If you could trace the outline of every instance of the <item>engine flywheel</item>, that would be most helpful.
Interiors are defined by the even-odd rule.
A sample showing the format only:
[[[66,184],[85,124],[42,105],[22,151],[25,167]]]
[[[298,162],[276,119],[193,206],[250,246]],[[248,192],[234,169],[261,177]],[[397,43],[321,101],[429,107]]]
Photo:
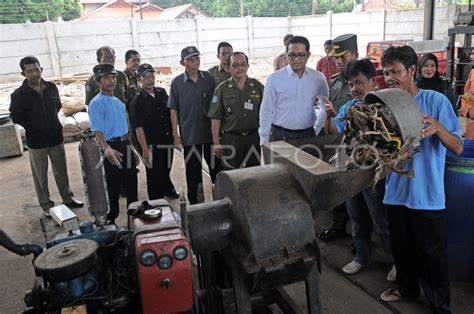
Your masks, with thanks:
[[[85,239],[78,239],[59,244],[48,249],[38,256],[34,262],[35,269],[47,280],[54,282],[62,282],[71,280],[82,276],[89,272],[96,263],[97,259],[97,255],[96,253],[98,246],[96,241]]]

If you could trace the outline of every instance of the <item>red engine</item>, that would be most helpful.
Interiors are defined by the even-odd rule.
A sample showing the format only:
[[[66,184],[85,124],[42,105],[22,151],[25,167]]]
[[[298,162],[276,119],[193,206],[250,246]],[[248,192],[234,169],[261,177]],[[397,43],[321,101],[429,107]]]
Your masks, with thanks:
[[[169,204],[163,200],[148,201],[151,207],[156,207],[146,211],[139,217],[129,216],[129,228],[133,233],[133,239],[138,281],[142,304],[143,313],[173,313],[186,311],[192,308],[193,302],[192,269],[192,259],[190,245],[180,225],[177,221]],[[130,204],[131,208],[140,206],[141,203]]]

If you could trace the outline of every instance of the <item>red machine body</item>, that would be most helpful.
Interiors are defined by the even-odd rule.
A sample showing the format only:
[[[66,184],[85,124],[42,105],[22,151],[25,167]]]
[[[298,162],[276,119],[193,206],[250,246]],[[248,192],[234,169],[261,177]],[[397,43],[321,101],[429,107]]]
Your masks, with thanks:
[[[135,256],[138,280],[142,304],[142,313],[175,313],[189,310],[193,305],[192,264],[192,255],[189,243],[174,215],[170,206],[163,200],[149,201],[150,205],[158,205],[162,212],[160,217],[152,219],[146,219],[135,217],[129,217],[129,227],[133,234],[133,241],[135,248]],[[153,263],[153,253],[156,257]],[[164,262],[160,263],[161,257]]]

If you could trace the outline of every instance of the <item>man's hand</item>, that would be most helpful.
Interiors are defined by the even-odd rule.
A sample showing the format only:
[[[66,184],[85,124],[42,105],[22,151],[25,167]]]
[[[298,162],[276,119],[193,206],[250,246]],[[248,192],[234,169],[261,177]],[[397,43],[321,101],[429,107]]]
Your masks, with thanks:
[[[334,117],[338,114],[337,113],[334,108],[332,103],[327,96],[324,96],[323,99],[325,104],[327,115],[327,119]]]
[[[440,125],[438,121],[432,117],[427,115],[423,115],[423,121],[424,127],[421,132],[421,136],[422,138],[426,138],[438,132],[440,127]]]
[[[214,153],[217,158],[221,158],[222,154],[222,147],[220,143],[218,142],[214,142],[213,147]]]
[[[173,135],[173,140],[175,148],[182,149],[183,145],[182,146],[182,141],[179,135],[178,134],[174,134],[176,135]]]
[[[147,147],[146,149],[142,149],[142,155],[144,160],[148,163],[150,163],[151,160],[152,162],[152,155],[149,153],[151,153],[149,149]]]
[[[114,165],[118,167],[120,167],[122,160],[123,154],[118,151],[114,149],[109,146],[106,146],[108,147],[104,150],[104,154],[109,161]]]

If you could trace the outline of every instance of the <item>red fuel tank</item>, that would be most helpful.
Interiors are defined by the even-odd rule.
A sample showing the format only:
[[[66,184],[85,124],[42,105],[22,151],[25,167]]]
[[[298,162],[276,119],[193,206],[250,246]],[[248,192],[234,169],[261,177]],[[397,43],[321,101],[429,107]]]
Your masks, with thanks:
[[[142,218],[129,216],[129,228],[133,233],[133,239],[138,280],[142,304],[143,313],[173,313],[187,311],[193,306],[192,266],[192,259],[190,246],[187,238],[182,230],[181,226],[177,221],[169,204],[164,200],[147,201],[153,208],[150,216],[156,218]],[[130,208],[138,208],[141,202],[131,203]]]

